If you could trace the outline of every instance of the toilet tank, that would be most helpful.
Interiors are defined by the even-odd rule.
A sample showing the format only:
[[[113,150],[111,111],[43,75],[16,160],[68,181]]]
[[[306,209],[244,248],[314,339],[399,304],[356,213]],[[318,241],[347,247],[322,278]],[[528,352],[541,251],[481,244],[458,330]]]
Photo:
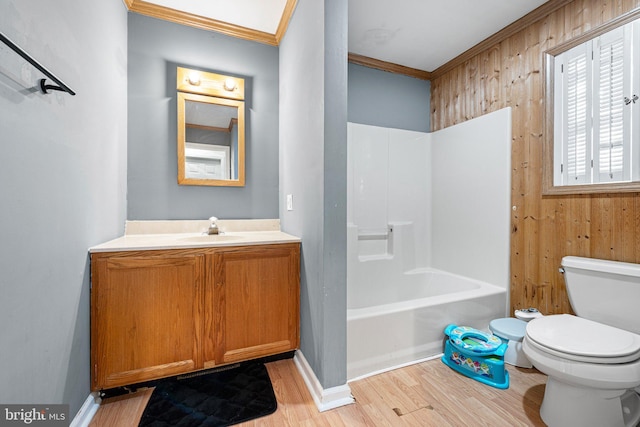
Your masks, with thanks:
[[[562,259],[562,266],[564,270],[564,278],[570,302],[575,314],[581,317],[640,334],[640,264],[620,262],[581,257],[567,256]]]

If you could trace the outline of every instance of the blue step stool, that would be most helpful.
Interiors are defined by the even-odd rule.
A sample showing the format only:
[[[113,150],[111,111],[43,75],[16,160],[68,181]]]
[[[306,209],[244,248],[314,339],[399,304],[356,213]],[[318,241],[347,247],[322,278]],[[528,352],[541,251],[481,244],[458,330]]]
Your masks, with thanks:
[[[448,338],[445,343],[444,354],[441,359],[447,366],[460,373],[479,382],[501,389],[507,389],[509,385],[509,376],[504,365],[504,355],[507,348],[507,343],[503,342],[499,337],[467,326],[457,326],[452,324],[447,326],[444,331]]]

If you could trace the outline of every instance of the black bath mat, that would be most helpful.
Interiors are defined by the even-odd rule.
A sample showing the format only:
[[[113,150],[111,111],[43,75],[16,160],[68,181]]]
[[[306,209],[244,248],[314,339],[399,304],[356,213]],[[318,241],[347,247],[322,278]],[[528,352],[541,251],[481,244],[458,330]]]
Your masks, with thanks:
[[[197,427],[228,426],[253,419],[273,413],[278,408],[271,382],[264,363],[247,363],[236,367],[216,372],[196,375],[188,378],[177,377],[160,381],[155,384],[155,389],[143,413],[139,426],[168,427]]]

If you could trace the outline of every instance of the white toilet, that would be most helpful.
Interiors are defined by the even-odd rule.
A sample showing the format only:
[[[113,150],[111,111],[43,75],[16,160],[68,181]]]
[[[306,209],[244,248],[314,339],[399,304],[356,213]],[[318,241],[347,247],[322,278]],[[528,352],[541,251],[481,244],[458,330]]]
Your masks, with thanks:
[[[523,345],[523,352],[537,369],[548,375],[545,392],[540,412],[543,421],[551,427],[592,426],[633,427],[640,423],[640,323],[640,265],[635,264],[576,257],[564,257],[562,263],[566,287],[571,305],[577,316],[565,314],[544,316],[531,320],[527,325]]]

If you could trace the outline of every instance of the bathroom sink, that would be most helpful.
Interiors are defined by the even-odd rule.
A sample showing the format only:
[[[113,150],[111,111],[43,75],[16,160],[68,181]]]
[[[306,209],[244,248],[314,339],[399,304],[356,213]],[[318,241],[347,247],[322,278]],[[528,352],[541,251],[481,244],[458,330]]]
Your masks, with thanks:
[[[235,240],[239,240],[243,237],[232,235],[223,235],[217,234],[219,235],[203,235],[187,237],[179,239],[182,241],[199,243],[214,242],[221,242]]]

